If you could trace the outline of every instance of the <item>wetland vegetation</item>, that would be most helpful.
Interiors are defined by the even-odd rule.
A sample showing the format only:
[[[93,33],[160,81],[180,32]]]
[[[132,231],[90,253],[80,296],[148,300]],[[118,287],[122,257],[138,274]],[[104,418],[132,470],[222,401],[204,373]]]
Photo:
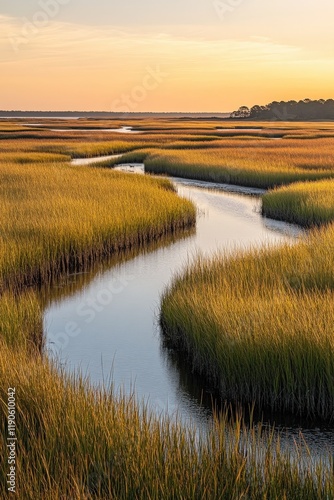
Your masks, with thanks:
[[[205,122],[146,119],[126,122],[143,133],[125,137],[104,130],[119,127],[119,122],[103,121],[99,133],[53,132],[62,122],[50,119],[41,130],[25,127],[23,120],[0,122],[0,205],[0,345],[0,412],[5,420],[7,387],[17,387],[18,489],[22,498],[291,498],[333,498],[333,463],[312,465],[312,456],[303,468],[284,451],[269,431],[252,424],[246,426],[239,417],[218,416],[209,435],[198,438],[196,431],[174,423],[167,416],[155,417],[146,407],[108,388],[98,390],[79,375],[71,377],[43,354],[42,310],[36,288],[64,274],[79,270],[124,249],[137,247],[195,225],[196,209],[189,201],[177,197],[169,180],[147,176],[130,176],[104,168],[71,166],[70,158],[123,154],[119,161],[145,161],[148,172],[274,189],[264,196],[263,213],[307,226],[327,224],[293,245],[247,252],[232,256],[218,255],[209,260],[199,259],[170,285],[162,300],[161,319],[165,333],[174,347],[185,349],[190,365],[205,376],[230,400],[333,422],[334,390],[333,296],[334,280],[333,180],[334,127],[330,123],[316,124],[255,123],[252,130],[237,129],[240,123]],[[0,462],[1,494],[6,492],[7,463]],[[3,425],[0,441],[3,456],[6,448],[6,430]],[[67,120],[66,127],[75,128],[78,122]],[[79,126],[93,127],[89,119]]]

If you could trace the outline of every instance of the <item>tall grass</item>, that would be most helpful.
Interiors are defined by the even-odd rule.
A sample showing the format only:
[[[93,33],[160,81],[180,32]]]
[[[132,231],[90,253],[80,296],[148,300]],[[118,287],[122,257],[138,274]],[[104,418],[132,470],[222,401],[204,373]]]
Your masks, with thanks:
[[[72,158],[68,155],[62,154],[27,152],[16,153],[18,152],[2,152],[0,156],[0,163],[6,163],[27,164],[38,163],[65,162],[70,160]]]
[[[100,159],[93,163],[92,166],[97,167],[101,167],[105,168],[112,167],[118,164],[127,163],[143,163],[149,154],[151,150],[149,149],[139,149],[134,151],[128,152],[121,154],[115,158],[107,160]]]
[[[228,139],[219,143],[219,147],[202,147],[202,149],[170,150],[156,149],[147,159],[145,163],[148,172],[163,174],[215,182],[227,183],[262,188],[268,188],[299,181],[310,181],[334,177],[333,163],[334,141],[328,139],[313,141],[275,141]]]
[[[72,167],[67,164],[26,164],[24,168],[17,164],[0,164],[0,289],[4,290],[8,288],[19,289],[27,285],[48,282],[54,276],[72,269],[81,269],[93,262],[118,251],[140,245],[156,240],[167,234],[192,225],[195,221],[195,208],[189,201],[178,198],[170,182],[164,179],[160,180],[142,176],[130,177],[124,174],[103,169],[96,169]]]
[[[40,145],[36,144],[36,150],[42,152],[68,155],[73,158],[79,158],[86,157],[84,158],[117,154],[133,150],[142,146],[142,142],[117,140],[109,141],[105,141],[83,142],[81,137],[81,141],[75,142],[67,141],[63,141],[50,144],[44,144]]]
[[[33,291],[26,291],[18,297],[9,292],[4,293],[0,298],[0,340],[1,352],[4,346],[14,351],[22,350],[29,354],[37,353],[41,351],[43,346],[43,329],[41,313],[41,308],[37,297]]]
[[[9,155],[0,162],[0,411],[2,422],[6,421],[7,387],[17,387],[17,488],[19,498],[70,499],[128,499],[267,498],[315,499],[334,497],[332,471],[321,463],[316,469],[310,456],[304,469],[279,449],[279,443],[259,426],[244,427],[240,419],[230,422],[225,414],[206,437],[199,438],[193,429],[186,429],[164,417],[153,416],[146,407],[109,389],[96,389],[80,376],[71,377],[38,353],[42,350],[42,310],[33,290],[27,291],[27,285],[47,283],[68,270],[86,267],[121,249],[133,248],[193,224],[196,210],[189,202],[179,199],[166,179],[132,176],[97,168],[73,167],[58,160],[57,154],[91,156],[140,149],[126,155],[126,161],[139,161],[147,156],[148,142],[134,138],[116,144],[112,141],[49,140],[47,131],[39,131],[40,140],[10,140],[0,145]],[[239,394],[279,408],[285,403],[287,408],[328,419],[333,401],[333,340],[329,330],[332,323],[333,253],[328,252],[334,239],[332,233],[321,233],[319,248],[313,244],[318,235],[294,249],[286,247],[282,253],[265,251],[231,260],[220,258],[210,264],[201,263],[176,283],[164,299],[163,320],[170,337],[176,345],[187,347],[195,365],[233,395]],[[0,442],[0,496],[7,496],[6,426],[2,425]],[[154,145],[182,138],[174,122],[165,125],[173,130],[158,138]],[[321,317],[320,329],[313,335],[316,308]],[[187,134],[198,132],[198,122],[186,124]],[[213,135],[212,124],[202,124],[204,132]],[[233,139],[220,146],[231,150]],[[307,310],[301,321],[299,311],[303,306]],[[306,342],[306,351],[301,349],[303,338]],[[271,325],[277,332],[268,332]],[[289,328],[285,335],[285,322]]]
[[[232,429],[224,416],[208,436],[199,439],[191,428],[186,429],[164,417],[154,417],[145,406],[139,406],[134,399],[115,394],[112,390],[93,389],[83,377],[70,378],[58,368],[38,358],[28,357],[24,351],[18,349],[15,353],[7,347],[2,347],[0,357],[0,418],[5,421],[7,413],[7,387],[16,387],[16,421],[17,453],[16,460],[17,492],[18,498],[51,500],[60,499],[163,499],[192,499],[203,498],[218,499],[247,498],[251,499],[268,498],[316,499],[333,497],[334,493],[331,471],[320,465],[316,477],[306,466],[303,470],[276,446],[270,444],[271,434],[260,428],[248,431],[237,418]],[[5,458],[0,464],[0,495],[6,499],[7,462]],[[6,458],[6,434],[3,429],[0,438],[1,457]]]
[[[334,181],[327,180],[316,182],[298,183],[271,191],[263,197],[263,206],[262,208],[263,214],[269,217],[299,224],[307,227],[323,225],[334,221]]]
[[[257,407],[295,414],[326,421],[334,421],[334,338],[333,334],[334,314],[334,225],[326,230],[313,233],[295,246],[286,246],[277,250],[263,249],[233,257],[217,256],[210,261],[200,260],[182,276],[178,276],[163,296],[161,320],[165,334],[172,344],[186,353],[194,369],[207,377],[226,399],[244,403],[256,402]]]

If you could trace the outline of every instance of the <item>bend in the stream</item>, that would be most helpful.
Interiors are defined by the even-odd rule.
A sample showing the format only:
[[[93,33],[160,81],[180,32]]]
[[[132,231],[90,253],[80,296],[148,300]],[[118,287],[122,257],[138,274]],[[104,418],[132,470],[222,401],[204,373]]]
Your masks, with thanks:
[[[137,399],[148,401],[152,409],[159,414],[166,411],[172,418],[176,414],[185,423],[193,422],[199,429],[206,429],[212,419],[211,399],[213,395],[205,382],[191,373],[189,366],[172,351],[164,346],[157,325],[160,296],[176,272],[182,271],[185,265],[199,251],[208,256],[223,247],[228,251],[266,243],[273,245],[294,240],[302,231],[295,226],[263,218],[259,212],[260,198],[251,193],[247,195],[228,192],[229,186],[212,186],[183,179],[173,179],[180,195],[191,199],[197,204],[199,214],[196,231],[181,239],[174,238],[169,245],[146,249],[124,258],[121,262],[117,259],[97,268],[84,276],[73,276],[70,283],[63,283],[62,289],[46,300],[45,329],[47,340],[62,363],[66,362],[68,371],[73,372],[81,369],[95,385],[109,379],[111,373],[116,388],[121,386],[129,395],[135,387]],[[64,348],[55,349],[49,340],[65,333],[69,324],[73,327],[74,322],[78,334],[68,338]],[[315,453],[319,451],[317,429],[304,428],[305,439],[314,447]],[[288,427],[291,435],[296,439],[303,423],[283,420],[280,425]],[[334,450],[333,434],[322,434],[323,441]],[[264,419],[277,421],[277,416],[263,415]],[[128,171],[129,165],[123,165],[120,169]],[[144,167],[137,164],[136,170]]]

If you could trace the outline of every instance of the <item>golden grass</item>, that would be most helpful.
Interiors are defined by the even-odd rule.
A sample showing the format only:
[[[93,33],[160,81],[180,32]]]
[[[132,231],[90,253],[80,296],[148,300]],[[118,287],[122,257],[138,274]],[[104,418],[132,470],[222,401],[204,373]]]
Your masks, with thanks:
[[[79,132],[67,133],[50,132],[39,130],[39,131],[18,136],[15,134],[7,134],[4,140],[0,140],[0,152],[26,153],[37,152],[64,154],[69,155],[73,158],[115,154],[134,150],[140,148],[156,148],[182,141],[190,147],[194,147],[194,144],[202,142],[205,144],[220,138],[217,136],[200,136],[185,134],[149,134],[137,135],[113,133],[83,133]]]
[[[334,221],[334,181],[328,180],[323,181],[298,183],[271,191],[263,197],[263,214],[269,217],[295,223],[308,227],[326,224]]]
[[[55,133],[54,137],[50,137],[50,135],[42,132],[40,136],[15,138],[13,133],[10,139],[0,141],[0,147],[1,155],[5,154],[14,153],[64,154],[68,156],[81,157],[87,157],[96,156],[100,154],[104,155],[128,151],[140,146],[142,142],[134,144],[131,140],[120,138],[120,133],[115,137],[109,135],[107,141],[105,136],[99,138],[98,136],[86,136],[76,134],[63,136]]]
[[[333,334],[334,314],[334,225],[326,230],[313,233],[305,240],[295,245],[272,250],[257,250],[233,257],[217,256],[209,261],[198,260],[183,276],[178,276],[163,297],[161,319],[166,336],[172,343],[186,352],[195,369],[206,376],[227,399],[244,403],[256,402],[259,409],[264,408],[330,421],[334,420],[334,338]]]
[[[228,139],[219,143],[219,147],[213,148],[211,142],[209,148],[205,147],[194,150],[154,150],[145,162],[148,172],[168,174],[181,177],[193,178],[202,180],[235,184],[255,187],[266,188],[298,181],[315,180],[334,177],[333,159],[334,149],[334,141],[329,139],[306,140],[300,141],[280,140],[240,140]]]
[[[0,341],[1,351],[5,345],[14,352],[17,350],[23,350],[29,354],[41,351],[43,344],[43,329],[41,311],[39,303],[35,294],[31,291],[26,291],[18,297],[9,292],[5,292],[0,298]]]
[[[8,163],[25,164],[40,163],[59,162],[63,162],[70,161],[71,157],[69,155],[61,154],[44,153],[26,152],[16,153],[18,152],[2,152],[0,155],[0,163]]]
[[[129,177],[125,174],[104,170],[72,167],[62,163],[42,164],[25,164],[24,169],[18,164],[0,164],[0,289],[5,289],[9,287],[20,288],[24,285],[49,281],[54,275],[74,269],[83,267],[95,260],[112,253],[157,239],[166,234],[191,225],[195,223],[195,209],[191,203],[176,196],[169,181],[140,176]]]
[[[330,465],[319,464],[316,474],[311,468],[311,457],[303,470],[285,453],[280,451],[279,442],[274,445],[272,432],[259,426],[247,429],[238,418],[231,424],[224,415],[208,435],[199,439],[191,428],[187,429],[163,416],[159,418],[151,414],[145,406],[139,406],[134,399],[117,394],[111,389],[100,390],[90,387],[88,381],[78,376],[70,378],[58,367],[36,356],[28,356],[25,350],[18,347],[14,350],[2,343],[0,357],[0,413],[3,423],[7,417],[7,388],[16,388],[16,462],[17,494],[19,498],[51,500],[64,499],[158,499],[182,498],[187,499],[208,498],[216,499],[247,498],[256,500],[260,498],[331,498],[334,494]],[[24,326],[27,333],[34,330],[33,323],[27,322],[26,317],[38,317],[38,310],[32,300],[23,318],[13,315],[16,305],[8,303],[7,311],[12,319],[12,334]],[[6,484],[8,471],[7,460],[0,461],[0,496],[7,498]],[[0,440],[1,457],[6,457],[7,436],[4,425]],[[5,307],[0,318],[0,331],[4,323]]]
[[[37,151],[49,153],[64,154],[71,156],[73,158],[93,157],[117,154],[133,150],[142,147],[142,142],[118,140],[84,142],[82,137],[77,142],[69,141],[64,141],[64,140],[48,144],[42,143],[42,145],[34,144],[35,150]]]
[[[21,127],[19,123],[17,124],[12,122],[2,121],[0,119],[0,134],[3,132],[7,133],[8,132],[12,133],[19,132],[24,132],[26,129],[26,127],[22,126]]]
[[[121,249],[136,247],[194,223],[195,211],[191,204],[176,197],[168,181],[123,174],[95,168],[71,167],[53,155],[88,156],[126,152],[125,158],[140,161],[152,154],[152,148],[173,146],[189,148],[196,144],[210,145],[217,122],[200,123],[193,121],[182,125],[175,120],[167,122],[163,134],[146,134],[108,141],[98,133],[88,140],[79,132],[67,136],[46,131],[26,131],[32,139],[15,139],[17,132],[8,131],[9,140],[0,141],[0,332],[0,412],[2,420],[6,419],[7,387],[17,386],[18,492],[19,498],[70,499],[187,498],[299,498],[334,498],[332,470],[321,463],[315,470],[311,456],[303,470],[279,449],[279,444],[259,426],[244,427],[239,419],[231,424],[225,415],[208,436],[199,441],[192,430],[183,428],[166,418],[157,418],[130,399],[90,387],[89,383],[79,377],[72,379],[37,353],[42,347],[42,311],[33,291],[26,292],[27,285],[48,282],[61,273],[87,266]],[[211,263],[200,263],[175,283],[163,300],[163,322],[174,343],[186,347],[195,366],[214,379],[220,389],[235,399],[255,401],[260,405],[314,415],[329,421],[333,407],[333,335],[333,231],[328,230],[291,249],[258,252],[229,260],[219,257]],[[267,155],[269,139],[218,138],[206,172],[218,158],[218,170],[222,170],[221,155],[240,162],[248,175],[247,156],[251,153],[267,165],[264,177],[277,170],[287,180],[286,166],[276,162],[283,152],[291,168],[308,169],[295,163],[305,154],[304,146],[293,141],[274,141],[269,159]],[[321,169],[332,175],[327,154],[318,166],[320,157],[316,150],[322,140],[318,139],[307,161],[318,176]],[[7,462],[0,462],[0,495],[6,497]],[[0,438],[0,451],[6,457],[6,434],[4,426]],[[303,134],[302,126],[290,124],[291,133]],[[158,150],[156,155],[170,158],[174,151]],[[320,130],[312,123],[307,132],[319,136]],[[287,124],[275,125],[274,135],[280,127],[286,134]],[[50,121],[47,125],[56,128],[61,124]],[[8,287],[25,294],[8,293]],[[90,120],[79,124],[91,127]],[[109,128],[112,122],[102,122]]]

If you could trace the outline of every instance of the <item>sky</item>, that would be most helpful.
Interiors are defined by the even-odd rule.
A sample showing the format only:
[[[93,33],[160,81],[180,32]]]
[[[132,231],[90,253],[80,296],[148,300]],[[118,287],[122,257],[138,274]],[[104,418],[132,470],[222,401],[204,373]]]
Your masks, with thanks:
[[[211,112],[229,112],[243,105],[265,104],[274,100],[334,98],[334,31],[332,27],[334,12],[334,2],[327,0],[170,0],[161,3],[156,0],[16,0],[0,0],[0,110],[65,110],[135,112],[148,111]]]

